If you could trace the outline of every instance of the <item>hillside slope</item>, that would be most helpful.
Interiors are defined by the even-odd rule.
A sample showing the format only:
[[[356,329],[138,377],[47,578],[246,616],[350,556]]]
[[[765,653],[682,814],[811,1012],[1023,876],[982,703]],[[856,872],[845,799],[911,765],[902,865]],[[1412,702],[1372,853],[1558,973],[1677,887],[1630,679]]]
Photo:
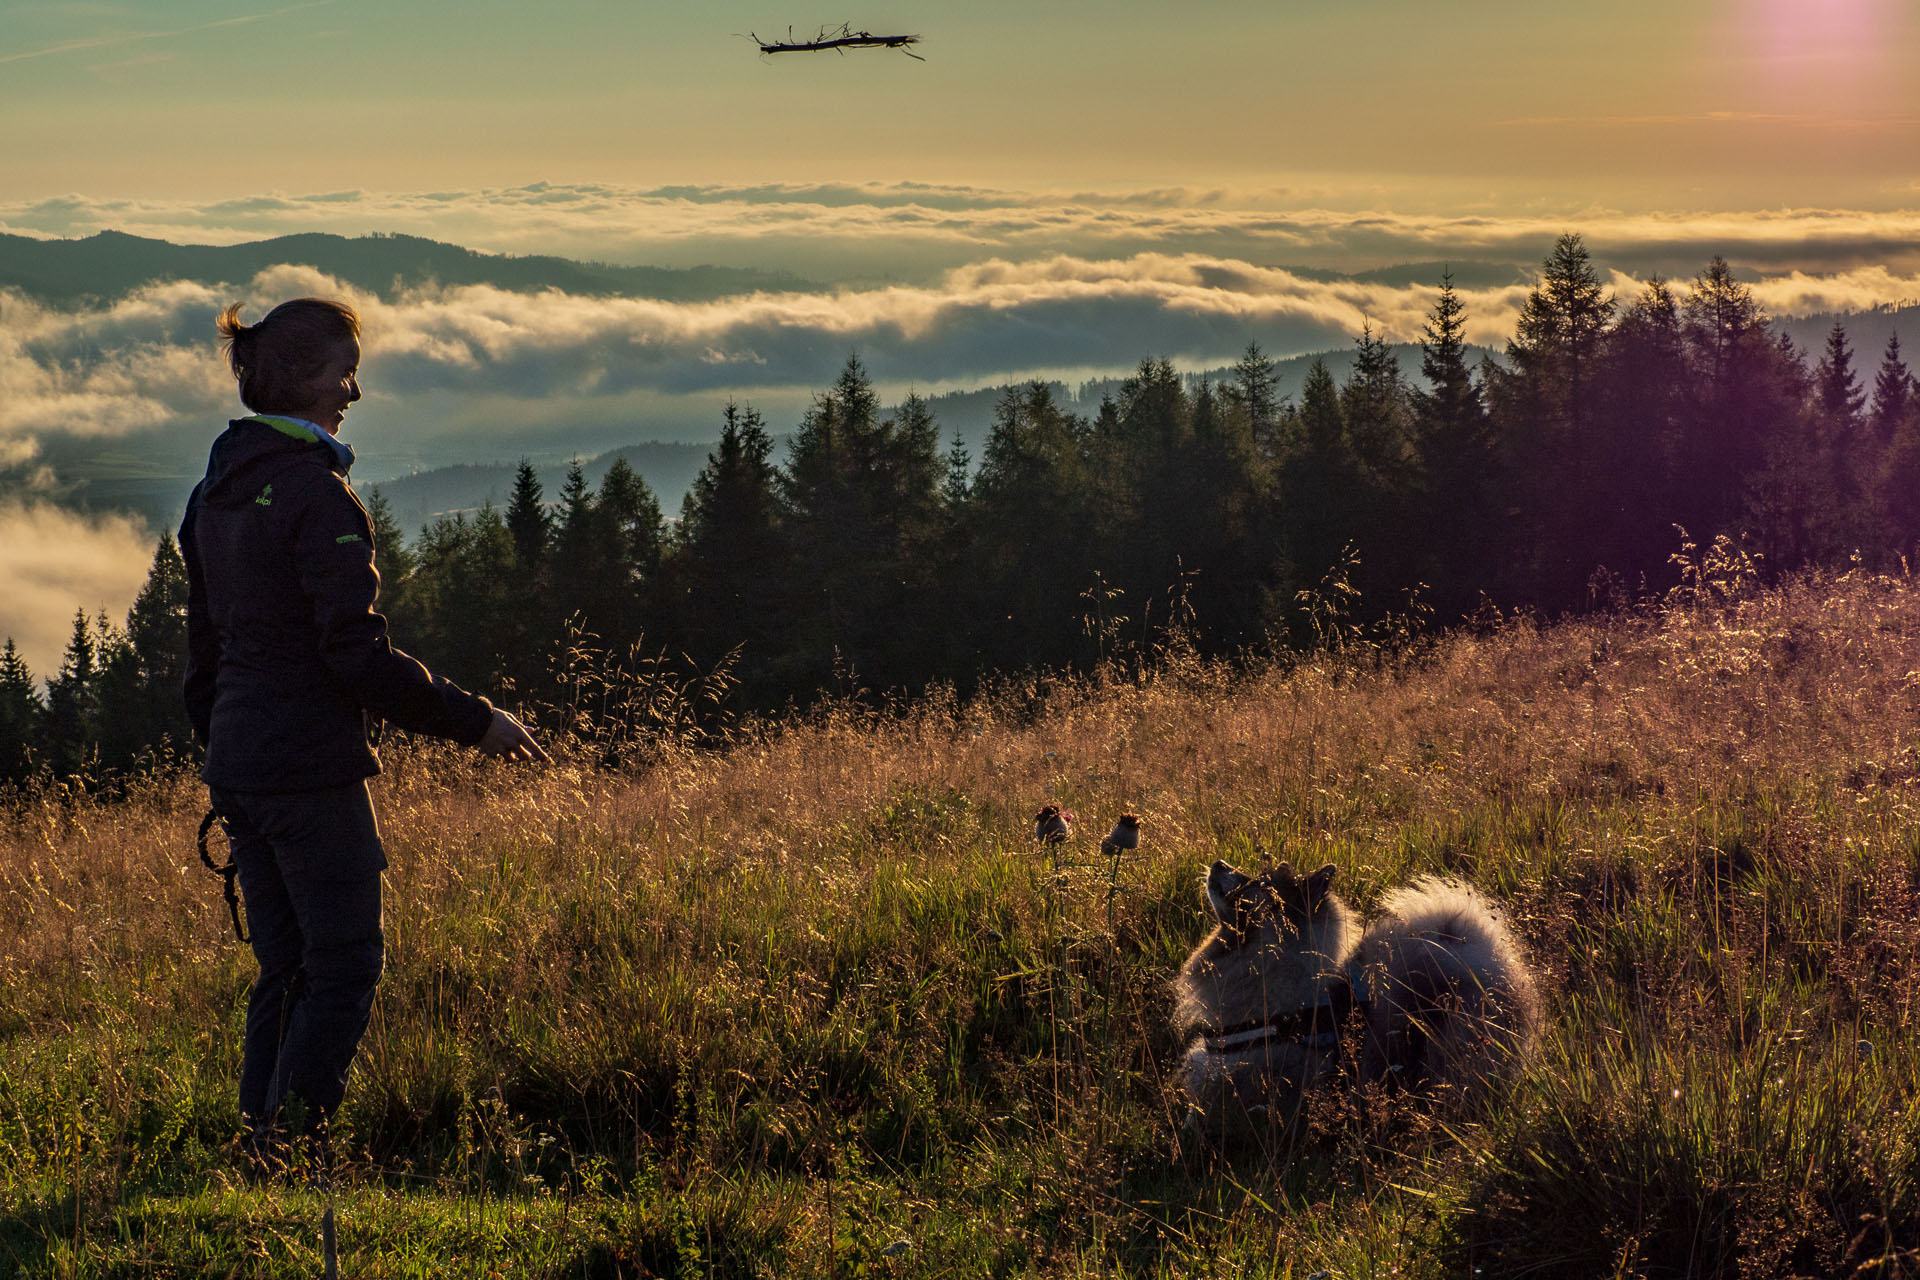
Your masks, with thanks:
[[[1085,682],[1029,677],[967,707],[938,699],[882,718],[845,706],[775,729],[742,729],[721,753],[675,744],[671,698],[653,698],[648,762],[622,774],[596,771],[590,746],[544,771],[496,768],[428,746],[394,747],[377,790],[390,857],[389,971],[342,1119],[356,1157],[339,1200],[349,1274],[407,1274],[448,1255],[501,1275],[1518,1275],[1903,1274],[1920,1254],[1920,582],[1860,574],[1763,590],[1730,562],[1706,560],[1667,607],[1544,629],[1520,619],[1408,650],[1343,635],[1335,655],[1235,670],[1168,653]],[[246,966],[210,878],[186,868],[200,789],[175,777],[121,804],[26,797],[0,842],[0,1193],[11,1207],[0,1248],[23,1275],[153,1270],[310,1274],[316,1201],[294,1189],[241,1190],[220,1171]],[[1362,908],[1415,874],[1458,874],[1504,903],[1549,993],[1548,1029],[1538,1050],[1490,1103],[1328,1102],[1240,1151],[1210,1155],[1181,1134],[1165,982],[1203,930],[1198,875],[1212,858],[1336,865],[1340,887]],[[1081,831],[1052,852],[1032,844],[1029,815],[1048,799],[1079,811]],[[1143,847],[1114,865],[1094,845],[1122,808],[1144,816]]]

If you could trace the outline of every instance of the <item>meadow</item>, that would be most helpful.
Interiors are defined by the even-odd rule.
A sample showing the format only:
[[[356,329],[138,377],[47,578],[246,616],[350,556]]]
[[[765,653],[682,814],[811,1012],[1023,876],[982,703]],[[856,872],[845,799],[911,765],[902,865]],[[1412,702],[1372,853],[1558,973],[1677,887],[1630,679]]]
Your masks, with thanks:
[[[970,699],[936,696],[878,711],[848,700],[778,724],[740,726],[723,746],[667,731],[630,743],[617,770],[584,746],[547,768],[495,766],[427,743],[389,743],[376,793],[389,854],[388,971],[340,1121],[344,1168],[334,1195],[344,1276],[1138,1276],[1903,1276],[1920,1266],[1920,582],[1860,571],[1764,583],[1734,547],[1693,550],[1683,587],[1661,600],[1550,626],[1497,616],[1435,638],[1350,628],[1330,605],[1316,654],[1210,662],[1173,642],[1084,676],[1016,677]],[[0,841],[0,1276],[317,1276],[322,1195],[298,1185],[245,1186],[229,1165],[241,1015],[251,964],[191,846],[205,791],[175,770],[108,802],[69,790],[14,794]],[[1362,909],[1414,874],[1458,874],[1503,903],[1543,978],[1547,1029],[1510,1081],[1479,1102],[1336,1096],[1224,1153],[1183,1132],[1166,982],[1207,926],[1198,883],[1213,858],[1338,865],[1341,890]],[[1049,800],[1080,814],[1075,839],[1049,850],[1032,841],[1031,814]],[[1142,815],[1142,847],[1113,863],[1098,838],[1124,809]]]

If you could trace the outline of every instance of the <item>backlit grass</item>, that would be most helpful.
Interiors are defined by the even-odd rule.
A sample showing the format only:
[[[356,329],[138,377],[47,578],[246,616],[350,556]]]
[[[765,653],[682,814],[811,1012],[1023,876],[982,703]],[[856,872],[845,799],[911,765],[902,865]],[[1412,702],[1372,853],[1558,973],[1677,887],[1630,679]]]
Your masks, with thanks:
[[[1360,644],[1306,663],[1209,664],[1180,654],[1081,681],[1032,676],[965,705],[940,696],[881,716],[846,707],[741,734],[726,751],[664,744],[624,773],[572,759],[545,770],[499,767],[429,745],[390,745],[376,795],[389,855],[388,972],[341,1119],[349,1163],[337,1196],[345,1274],[554,1276],[1899,1275],[1920,1271],[1920,821],[1920,585],[1861,574],[1760,590],[1738,572],[1702,573],[1666,607],[1546,628],[1515,619],[1392,653]],[[113,804],[60,793],[15,798],[0,850],[0,1276],[317,1275],[319,1199],[302,1188],[242,1189],[225,1170],[248,962],[190,845],[204,790],[170,775]],[[1203,930],[1197,877],[1214,856],[1254,865],[1268,856],[1334,864],[1357,905],[1422,871],[1460,874],[1508,905],[1549,997],[1544,1041],[1500,1095],[1468,1108],[1328,1097],[1298,1126],[1221,1157],[1182,1135],[1165,983]],[[1049,798],[1079,812],[1082,830],[1056,854],[1031,842],[1030,814]],[[1115,867],[1096,843],[1122,809],[1143,815],[1143,846]]]

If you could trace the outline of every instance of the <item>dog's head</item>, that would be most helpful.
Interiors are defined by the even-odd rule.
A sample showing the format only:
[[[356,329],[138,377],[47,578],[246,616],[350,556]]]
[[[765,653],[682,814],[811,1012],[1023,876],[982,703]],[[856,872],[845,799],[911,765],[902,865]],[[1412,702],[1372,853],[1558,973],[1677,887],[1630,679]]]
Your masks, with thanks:
[[[1328,974],[1341,964],[1349,946],[1350,914],[1331,888],[1335,870],[1330,864],[1303,876],[1284,863],[1252,877],[1221,861],[1215,861],[1204,879],[1203,899],[1218,925],[1185,961],[1176,984],[1177,1020],[1184,1026],[1222,1026],[1315,1004]]]
[[[1330,863],[1305,876],[1299,876],[1286,861],[1259,876],[1248,876],[1225,862],[1216,859],[1203,882],[1205,901],[1221,925],[1222,939],[1235,947],[1261,943],[1285,949],[1315,932],[1313,926],[1329,909],[1330,889],[1336,868]]]

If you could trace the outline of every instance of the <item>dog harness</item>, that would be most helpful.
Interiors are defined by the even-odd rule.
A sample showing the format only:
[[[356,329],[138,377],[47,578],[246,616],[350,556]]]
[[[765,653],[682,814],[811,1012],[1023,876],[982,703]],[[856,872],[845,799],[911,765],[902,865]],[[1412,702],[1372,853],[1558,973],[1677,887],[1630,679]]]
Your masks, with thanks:
[[[1371,1003],[1364,976],[1357,967],[1350,965],[1347,972],[1326,987],[1319,1003],[1311,1007],[1272,1015],[1266,1018],[1239,1023],[1198,1035],[1206,1052],[1214,1054],[1240,1053],[1260,1045],[1290,1044],[1323,1051],[1338,1049],[1340,1027],[1355,1008],[1367,1009]]]

